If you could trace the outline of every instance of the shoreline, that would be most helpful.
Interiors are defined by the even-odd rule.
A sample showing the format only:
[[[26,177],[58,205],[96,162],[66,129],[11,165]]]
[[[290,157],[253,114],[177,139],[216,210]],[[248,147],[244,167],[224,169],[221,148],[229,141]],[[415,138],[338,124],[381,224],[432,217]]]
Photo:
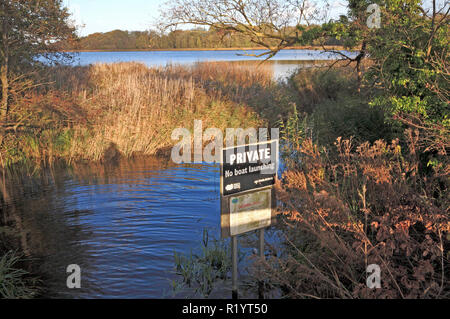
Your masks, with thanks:
[[[71,53],[70,52],[76,53],[89,52],[171,52],[171,51],[175,52],[180,51],[180,52],[187,51],[249,51],[260,50],[267,51],[267,48],[261,47],[247,47],[243,48],[237,47],[232,47],[230,48],[192,48],[170,49],[91,49],[93,50],[86,49],[82,49],[62,50],[61,52]],[[281,49],[284,50],[306,50],[323,51],[324,49],[329,50],[347,50],[342,46],[327,46],[323,47],[311,46],[294,46]]]

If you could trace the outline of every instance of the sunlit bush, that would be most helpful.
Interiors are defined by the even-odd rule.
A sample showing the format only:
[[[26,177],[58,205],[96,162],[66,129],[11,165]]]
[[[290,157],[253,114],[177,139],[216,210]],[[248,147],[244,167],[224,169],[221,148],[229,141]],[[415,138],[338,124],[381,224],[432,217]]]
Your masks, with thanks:
[[[416,131],[407,134],[408,148],[403,150],[397,139],[389,143],[379,140],[374,143],[355,144],[350,140],[338,139],[333,147],[321,149],[308,138],[302,140],[297,149],[299,161],[294,161],[283,175],[282,182],[277,186],[283,217],[284,250],[275,254],[266,264],[266,271],[259,275],[271,279],[272,286],[282,290],[286,296],[301,298],[315,297],[336,298],[449,298],[448,276],[449,220],[448,176],[450,172],[449,166],[441,165],[426,176],[419,170],[418,149]],[[366,269],[371,263],[381,266],[381,289],[369,289],[366,284]]]

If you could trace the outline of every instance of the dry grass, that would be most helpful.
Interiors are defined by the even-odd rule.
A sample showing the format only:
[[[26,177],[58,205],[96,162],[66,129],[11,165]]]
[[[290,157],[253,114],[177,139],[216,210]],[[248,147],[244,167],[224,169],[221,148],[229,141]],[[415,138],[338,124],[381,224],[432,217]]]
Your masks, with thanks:
[[[151,155],[176,143],[170,139],[172,129],[179,127],[192,128],[194,120],[203,120],[203,126],[224,129],[228,127],[259,127],[264,123],[249,107],[221,93],[221,88],[213,89],[210,79],[242,85],[266,84],[270,82],[267,70],[245,67],[238,64],[204,63],[198,64],[192,68],[177,66],[150,68],[138,63],[118,63],[116,64],[99,64],[88,67],[66,67],[52,68],[48,75],[51,85],[44,86],[17,99],[10,117],[14,123],[19,123],[12,133],[3,136],[2,154],[3,166],[12,164],[19,161],[27,161],[49,164],[60,157],[69,161],[84,160],[96,161],[118,155],[131,156],[135,154]]]
[[[285,218],[283,230],[285,246],[282,252],[269,259],[264,272],[258,275],[282,290],[287,297],[296,298],[448,298],[450,293],[448,284],[449,210],[448,186],[449,164],[436,167],[425,178],[420,171],[416,133],[407,132],[408,147],[403,150],[396,139],[390,144],[380,140],[371,145],[367,142],[356,146],[351,140],[338,139],[334,147],[322,150],[309,139],[304,139],[297,148],[299,160],[283,176],[283,181],[278,187],[280,206]],[[366,284],[366,269],[371,263],[381,266],[381,279],[382,289],[369,289]]]

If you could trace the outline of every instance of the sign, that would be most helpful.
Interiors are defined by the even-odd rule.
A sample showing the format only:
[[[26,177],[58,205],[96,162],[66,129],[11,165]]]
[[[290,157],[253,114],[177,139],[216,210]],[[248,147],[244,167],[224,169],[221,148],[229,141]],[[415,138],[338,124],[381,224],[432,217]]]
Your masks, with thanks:
[[[233,237],[251,231],[270,227],[275,218],[275,212],[276,200],[273,188],[277,176],[278,162],[278,140],[258,143],[223,149],[221,153],[221,178],[220,182],[221,202],[221,230],[222,238]]]
[[[222,161],[221,176],[221,195],[227,196],[251,190],[262,188],[273,185],[275,182],[278,165],[278,141],[269,141],[265,142],[223,149],[221,156]]]
[[[261,191],[253,192],[239,196],[233,197],[230,198],[230,235],[234,236],[258,229],[269,227],[271,223],[272,213],[271,195],[272,189],[267,189]]]

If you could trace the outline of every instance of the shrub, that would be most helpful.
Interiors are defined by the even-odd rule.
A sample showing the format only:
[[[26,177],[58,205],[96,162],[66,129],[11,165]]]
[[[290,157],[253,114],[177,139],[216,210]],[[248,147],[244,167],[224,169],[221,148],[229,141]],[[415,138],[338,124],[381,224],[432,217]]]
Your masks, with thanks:
[[[312,69],[301,70],[290,79],[296,86],[299,97],[298,109],[300,114],[294,114],[281,124],[282,128],[289,121],[292,125],[294,120],[298,122],[296,126],[316,143],[322,146],[332,145],[338,137],[346,139],[352,138],[358,142],[368,141],[372,143],[379,139],[390,140],[398,136],[398,130],[391,123],[387,123],[384,109],[370,106],[370,97],[377,92],[372,89],[365,87],[358,91],[358,86],[356,78],[351,69],[347,68],[331,69],[316,68]]]
[[[447,280],[448,276],[449,219],[448,176],[450,172],[448,164],[433,168],[433,172],[426,177],[420,175],[415,132],[409,132],[408,149],[402,149],[397,139],[388,144],[380,139],[372,144],[367,142],[357,145],[350,140],[338,139],[334,146],[322,150],[308,138],[303,139],[298,149],[299,161],[293,161],[277,187],[283,215],[284,252],[277,252],[265,263],[266,271],[258,275],[271,279],[272,286],[281,289],[287,297],[306,298],[310,297],[331,298],[448,298],[450,294]],[[366,285],[366,269],[369,264],[380,265],[382,289],[369,289]]]

